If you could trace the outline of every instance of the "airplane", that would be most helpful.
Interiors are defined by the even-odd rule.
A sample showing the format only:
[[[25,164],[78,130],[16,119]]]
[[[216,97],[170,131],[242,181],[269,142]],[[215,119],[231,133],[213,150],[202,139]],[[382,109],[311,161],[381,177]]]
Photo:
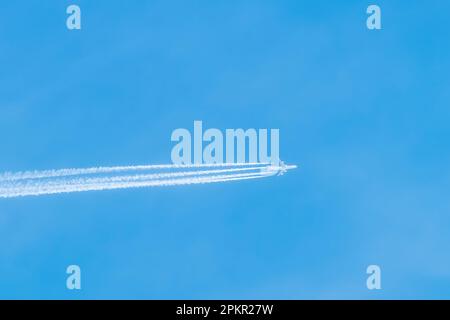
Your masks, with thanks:
[[[288,170],[297,168],[297,166],[295,165],[287,165],[282,161],[281,160],[279,164],[273,164],[269,166],[261,168],[262,171],[270,173],[270,175],[283,176]]]

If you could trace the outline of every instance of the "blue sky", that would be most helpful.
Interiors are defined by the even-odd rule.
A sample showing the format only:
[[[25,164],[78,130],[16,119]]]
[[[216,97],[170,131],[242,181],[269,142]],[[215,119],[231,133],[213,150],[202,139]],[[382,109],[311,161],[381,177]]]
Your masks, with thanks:
[[[170,163],[171,133],[175,128],[192,128],[193,120],[202,120],[206,128],[280,128],[280,154],[284,161],[301,166],[283,177],[223,184],[98,192],[0,200],[0,298],[89,299],[111,298],[148,299],[283,298],[287,299],[380,298],[450,298],[450,201],[449,82],[448,4],[444,1],[375,1],[382,9],[382,31],[369,31],[365,26],[367,1],[81,1],[3,1],[0,5],[0,171],[160,163]],[[365,269],[372,263],[382,267],[382,291],[367,291]],[[66,7],[75,2],[82,9],[82,31],[66,30]],[[65,286],[67,265],[78,264],[82,271],[82,291],[68,291]]]

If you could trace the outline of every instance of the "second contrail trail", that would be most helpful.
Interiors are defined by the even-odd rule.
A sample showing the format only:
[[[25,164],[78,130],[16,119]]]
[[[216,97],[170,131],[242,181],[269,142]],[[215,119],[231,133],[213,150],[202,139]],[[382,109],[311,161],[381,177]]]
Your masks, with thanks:
[[[100,167],[81,169],[67,169],[40,171],[32,171],[0,174],[0,198],[7,198],[56,194],[87,191],[166,186],[198,184],[214,183],[241,180],[255,179],[284,174],[288,170],[297,166],[288,166],[281,162],[280,164],[256,163],[210,164],[178,165],[156,165],[109,167]]]

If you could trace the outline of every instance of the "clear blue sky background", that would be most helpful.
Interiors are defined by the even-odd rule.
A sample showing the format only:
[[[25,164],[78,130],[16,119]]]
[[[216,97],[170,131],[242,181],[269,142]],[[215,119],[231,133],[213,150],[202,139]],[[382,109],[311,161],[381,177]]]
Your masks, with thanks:
[[[282,159],[301,168],[282,177],[225,184],[98,192],[0,200],[0,298],[312,298],[450,298],[450,141],[449,20],[450,4],[446,1],[375,1],[382,9],[382,31],[369,31],[365,26],[367,1],[105,1],[77,1],[82,10],[82,31],[68,31],[65,26],[67,1],[1,1],[0,13],[0,171],[159,163],[170,163],[171,133],[175,128],[192,128],[193,120],[202,120],[206,128],[280,128]],[[82,270],[82,291],[76,292],[65,289],[67,265],[78,264]],[[377,263],[382,269],[382,291],[366,290],[366,266]]]

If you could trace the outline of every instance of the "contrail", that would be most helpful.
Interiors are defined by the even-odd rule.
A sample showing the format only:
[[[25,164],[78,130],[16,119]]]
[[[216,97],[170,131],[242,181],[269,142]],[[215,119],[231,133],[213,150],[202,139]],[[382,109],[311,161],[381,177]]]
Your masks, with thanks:
[[[43,178],[67,176],[106,173],[110,173],[132,171],[140,171],[162,169],[189,169],[215,167],[219,168],[228,167],[262,166],[271,164],[269,163],[223,163],[219,164],[197,164],[179,165],[175,164],[161,165],[151,165],[129,166],[103,167],[98,167],[79,169],[64,169],[40,171],[29,171],[13,173],[7,172],[0,175],[0,181],[13,180]]]
[[[280,164],[260,163],[207,164],[181,165],[156,165],[88,168],[84,169],[67,169],[40,171],[32,171],[13,173],[5,173],[0,175],[0,198],[7,198],[44,195],[75,192],[132,188],[137,188],[157,186],[167,186],[199,184],[255,179],[284,174],[288,170],[297,166],[288,166],[281,162]]]

